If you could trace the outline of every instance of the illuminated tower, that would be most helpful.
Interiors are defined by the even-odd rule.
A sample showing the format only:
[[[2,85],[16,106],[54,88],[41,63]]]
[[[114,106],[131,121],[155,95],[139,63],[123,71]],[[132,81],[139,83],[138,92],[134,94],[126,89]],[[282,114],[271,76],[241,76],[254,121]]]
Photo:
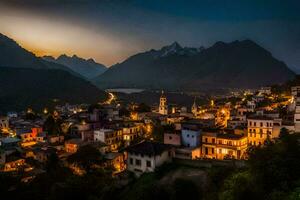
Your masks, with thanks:
[[[167,115],[168,113],[167,99],[164,93],[164,92],[163,90],[160,98],[159,111],[159,113],[163,115]]]
[[[198,111],[198,107],[196,103],[196,98],[195,96],[194,102],[191,108],[191,112],[195,115],[193,116],[196,116]]]

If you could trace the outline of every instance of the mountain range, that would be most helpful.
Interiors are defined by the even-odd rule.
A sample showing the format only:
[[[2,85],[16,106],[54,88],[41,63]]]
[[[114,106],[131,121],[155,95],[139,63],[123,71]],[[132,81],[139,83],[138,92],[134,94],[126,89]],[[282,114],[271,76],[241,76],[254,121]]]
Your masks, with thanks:
[[[0,35],[0,112],[5,112],[11,110],[21,110],[26,108],[29,106],[33,108],[41,108],[50,104],[55,99],[59,100],[60,103],[95,103],[106,98],[106,93],[102,91],[88,81],[84,80],[82,76],[76,72],[65,66],[57,63],[49,62],[37,57],[32,53],[24,49],[13,40],[1,34]]]
[[[202,47],[198,48],[181,47],[177,42],[157,50],[152,50],[137,54],[130,57],[123,62],[112,66],[102,74],[93,80],[94,84],[103,88],[131,87],[138,88],[142,88],[182,90],[207,90],[225,88],[254,88],[271,84],[282,83],[294,77],[295,73],[291,70],[282,62],[273,57],[272,54],[251,40],[245,40],[241,41],[236,41],[228,43],[221,42],[217,42],[209,48]]]
[[[107,68],[102,64],[97,63],[92,59],[87,59],[87,60],[74,55],[71,57],[64,54],[62,55],[55,59],[55,58],[51,56],[47,56],[41,57],[45,60],[49,62],[60,64],[65,66],[69,68],[73,71],[78,73],[87,79],[92,79],[100,75],[104,72],[105,72]]]

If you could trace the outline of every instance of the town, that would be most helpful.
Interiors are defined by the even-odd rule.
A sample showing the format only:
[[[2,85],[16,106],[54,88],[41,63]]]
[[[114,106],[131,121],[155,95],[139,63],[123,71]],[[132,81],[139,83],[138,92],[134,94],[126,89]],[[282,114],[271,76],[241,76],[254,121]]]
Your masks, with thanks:
[[[167,93],[162,92],[157,104],[153,106],[132,103],[128,105],[121,105],[115,95],[110,93],[107,101],[94,105],[65,105],[57,106],[51,112],[46,108],[40,113],[36,113],[32,109],[22,112],[8,112],[6,116],[0,116],[1,137],[0,141],[1,155],[0,164],[2,172],[13,172],[21,169],[25,171],[22,181],[27,182],[32,180],[37,175],[45,172],[45,164],[53,154],[77,175],[86,173],[80,162],[70,158],[88,148],[95,148],[103,158],[101,162],[91,167],[112,168],[112,176],[116,177],[129,172],[138,177],[145,173],[154,172],[156,168],[166,163],[184,161],[194,162],[199,165],[215,164],[211,161],[217,161],[227,163],[235,162],[243,166],[243,161],[247,160],[247,150],[252,146],[262,146],[268,141],[276,140],[283,129],[292,134],[300,131],[300,86],[294,86],[288,94],[277,94],[273,92],[271,87],[263,87],[258,90],[246,90],[210,100],[207,104],[198,106],[196,96],[193,104],[188,107],[179,107],[175,105],[168,105]]]

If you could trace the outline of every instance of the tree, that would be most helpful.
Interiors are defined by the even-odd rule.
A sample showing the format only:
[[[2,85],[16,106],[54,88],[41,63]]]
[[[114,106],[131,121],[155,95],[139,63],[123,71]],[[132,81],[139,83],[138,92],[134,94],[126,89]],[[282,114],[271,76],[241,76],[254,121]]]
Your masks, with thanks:
[[[259,186],[255,181],[252,176],[249,172],[245,171],[246,172],[239,172],[234,174],[227,179],[226,180],[223,187],[223,191],[220,193],[219,198],[221,200],[235,200],[246,199],[244,200],[250,199],[248,200],[255,199],[262,199],[261,194],[261,190],[260,192]]]
[[[52,116],[54,115],[49,115],[46,120],[43,127],[44,127],[44,130],[48,132],[48,135],[55,135],[62,134],[62,126],[61,128],[62,120],[59,118],[57,118],[57,119]]]
[[[87,171],[88,172],[92,169],[93,165],[99,165],[103,163],[104,162],[104,158],[103,156],[98,149],[90,145],[86,145],[81,147],[80,147],[77,152],[69,156],[67,160],[70,163],[75,164],[81,167]]]
[[[144,103],[140,103],[136,109],[134,110],[139,113],[146,112],[150,112],[151,110],[151,108],[147,105]]]

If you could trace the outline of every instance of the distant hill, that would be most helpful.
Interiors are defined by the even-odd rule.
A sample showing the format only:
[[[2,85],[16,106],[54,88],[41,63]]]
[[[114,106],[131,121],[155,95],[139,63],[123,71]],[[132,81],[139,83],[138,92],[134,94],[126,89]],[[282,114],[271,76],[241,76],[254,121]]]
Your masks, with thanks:
[[[89,82],[85,80],[77,73],[62,65],[45,61],[45,60],[38,58],[33,54],[24,49],[11,39],[5,36],[0,34],[0,112],[5,112],[9,110],[20,110],[28,107],[39,108],[50,105],[53,99],[58,99],[62,103],[66,102],[73,103],[94,103],[102,100],[106,97],[106,93],[100,90]]]
[[[108,88],[121,87],[151,88],[156,89],[160,88],[186,90],[205,90],[225,88],[253,88],[266,85],[281,83],[293,78],[296,74],[291,70],[282,62],[276,59],[266,50],[250,40],[245,40],[241,41],[235,41],[230,43],[218,42],[208,48],[183,48],[176,42],[159,50],[152,50],[132,56],[123,62],[110,67],[106,72],[94,79],[94,83],[100,87]]]
[[[37,57],[32,53],[23,48],[17,43],[12,39],[0,33],[0,67],[11,67],[22,68],[43,69],[59,69],[67,71],[77,76],[82,76],[67,67],[60,64],[49,62]]]
[[[55,59],[54,57],[50,56],[44,56],[43,59],[47,61],[60,64],[68,67],[72,70],[80,74],[84,77],[88,79],[91,79],[96,77],[100,75],[104,72],[105,72],[107,68],[104,65],[97,63],[92,59],[85,60],[85,59],[78,57],[75,55],[74,55],[71,57],[70,57],[66,55],[62,55]]]

